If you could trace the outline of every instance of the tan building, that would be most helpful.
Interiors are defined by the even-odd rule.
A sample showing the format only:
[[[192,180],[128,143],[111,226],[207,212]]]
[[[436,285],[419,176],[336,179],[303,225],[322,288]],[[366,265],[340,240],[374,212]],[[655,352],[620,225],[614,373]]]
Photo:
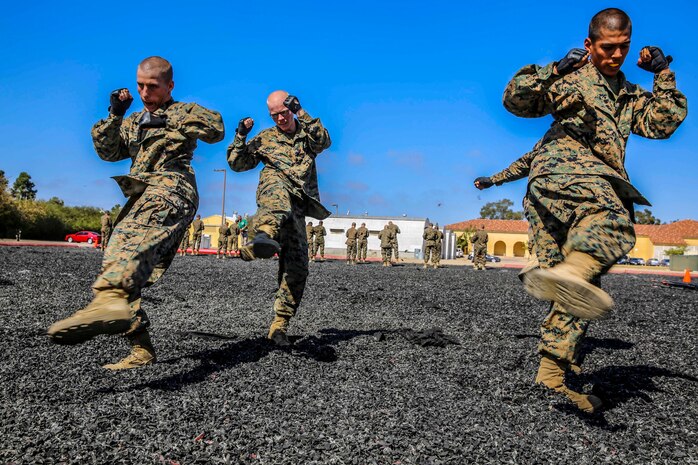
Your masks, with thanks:
[[[681,220],[673,223],[660,225],[635,225],[637,241],[635,246],[628,256],[646,259],[655,258],[661,259],[667,258],[666,250],[678,247],[686,247],[685,255],[698,255],[698,220]],[[487,253],[493,255],[511,257],[526,257],[528,253],[528,222],[523,220],[505,220],[475,219],[448,225],[444,228],[455,232],[457,236],[479,229],[484,225],[489,237]]]
[[[218,230],[221,225],[221,215],[212,215],[201,219],[204,223],[204,231],[202,237],[202,248],[217,248],[218,244],[219,232]],[[232,217],[226,217],[226,221],[230,226],[232,223]],[[239,236],[239,241],[242,241]]]

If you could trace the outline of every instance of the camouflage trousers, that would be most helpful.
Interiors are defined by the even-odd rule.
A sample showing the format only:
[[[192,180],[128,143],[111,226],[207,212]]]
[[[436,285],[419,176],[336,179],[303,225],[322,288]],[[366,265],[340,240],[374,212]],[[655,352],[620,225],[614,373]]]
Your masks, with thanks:
[[[358,243],[358,260],[363,261],[365,261],[367,256],[367,247],[368,241],[366,240],[359,240]]]
[[[217,254],[221,254],[221,253],[225,254],[227,251],[228,237],[226,236],[219,236],[218,243]]]
[[[398,242],[397,240],[393,240],[391,244],[392,252],[396,260],[397,259],[399,258],[399,247]]]
[[[321,242],[316,239],[313,247],[313,251],[312,256],[314,257],[318,254],[320,254],[320,257],[324,259],[325,245],[324,238]]]
[[[186,252],[186,251],[189,246],[190,241],[189,240],[189,235],[187,231],[185,231],[181,242],[179,248],[182,252]]]
[[[236,235],[232,235],[228,237],[227,244],[227,251],[230,252],[238,252],[239,250],[238,236]]]
[[[198,232],[200,233],[193,233],[192,238],[192,250],[199,250],[201,245],[202,233]]]
[[[382,247],[381,250],[381,254],[383,263],[386,263],[391,261],[392,250],[392,246],[387,246],[389,247]]]
[[[478,246],[473,248],[473,268],[477,268],[481,266],[484,267],[486,263],[486,250],[487,252],[486,246]]]
[[[176,194],[160,189],[149,187],[143,193],[130,197],[116,220],[112,235],[104,254],[101,271],[92,287],[95,292],[118,288],[125,290],[129,295],[129,302],[137,302],[137,320],[144,328],[148,323],[147,315],[140,309],[141,289],[155,283],[169,267],[185,234],[196,212],[198,199],[194,203]]]
[[[353,241],[349,243],[348,242],[346,252],[347,260],[350,261],[356,261],[357,257],[357,248],[356,241]]]
[[[313,258],[315,255],[314,240],[312,238],[308,239],[308,258],[309,260]],[[306,236],[307,238],[307,233]]]
[[[275,185],[276,189],[271,188],[258,192],[257,199],[258,210],[250,222],[251,226],[250,239],[253,239],[255,233],[261,231],[278,241],[281,247],[279,255],[278,286],[273,307],[275,314],[285,318],[290,318],[294,316],[303,296],[308,274],[308,245],[306,237],[305,220],[305,200],[294,196],[287,190]]]
[[[433,261],[434,260],[433,256],[435,253],[435,245],[425,245],[424,254],[424,261],[425,265],[429,263],[430,259]]]
[[[441,256],[442,252],[442,246],[440,245],[435,245],[434,248],[432,256],[432,263],[435,267],[440,265]]]
[[[101,235],[100,242],[101,240],[100,246],[101,250],[105,250],[106,247],[112,233],[112,230],[108,228],[101,230]]]
[[[608,181],[601,177],[583,176],[552,175],[533,179],[529,184],[527,197],[524,202],[525,213],[529,222],[533,247],[541,268],[550,268],[563,261],[565,256],[575,250],[592,256],[602,264],[602,275],[620,258],[632,249],[635,243],[635,234],[630,215]],[[575,317],[553,304],[541,327],[541,340],[538,348],[539,352],[567,362],[578,363],[579,351],[585,336],[589,322]],[[591,278],[590,282],[600,286],[600,275]]]

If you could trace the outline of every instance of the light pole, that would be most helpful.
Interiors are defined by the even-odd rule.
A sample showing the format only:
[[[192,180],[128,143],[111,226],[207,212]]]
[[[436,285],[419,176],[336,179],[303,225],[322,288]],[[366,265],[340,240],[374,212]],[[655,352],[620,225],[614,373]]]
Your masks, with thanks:
[[[227,171],[224,169],[215,169],[212,171],[217,172],[223,172],[224,176],[223,190],[222,203],[222,214],[221,225],[225,225],[225,197],[227,178]]]
[[[335,213],[337,217],[338,215],[338,204],[334,203],[335,204],[331,204],[331,206],[335,207]]]

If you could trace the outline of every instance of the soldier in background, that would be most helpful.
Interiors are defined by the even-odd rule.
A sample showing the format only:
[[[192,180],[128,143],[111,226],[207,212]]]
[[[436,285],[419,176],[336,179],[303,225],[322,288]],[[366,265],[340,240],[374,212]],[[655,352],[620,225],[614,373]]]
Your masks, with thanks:
[[[435,243],[432,258],[432,266],[437,269],[440,265],[440,261],[442,252],[442,244],[444,235],[442,231],[440,231],[438,223],[434,227],[435,235],[434,239]]]
[[[399,250],[398,239],[397,237],[401,232],[398,226],[391,221],[389,221],[388,226],[393,232],[394,239],[393,239],[391,244],[392,248],[393,255],[396,261],[399,260]]]
[[[105,161],[131,160],[130,175],[115,177],[128,200],[115,221],[113,232],[103,256],[102,269],[93,286],[95,297],[87,307],[52,325],[47,331],[53,342],[61,344],[79,344],[99,334],[125,334],[131,347],[130,354],[117,363],[103,366],[111,370],[135,368],[155,362],[155,351],[148,333],[149,319],[141,307],[141,292],[144,287],[154,284],[169,267],[198,207],[199,199],[194,172],[190,164],[198,140],[213,144],[224,138],[224,126],[220,114],[193,103],[175,102],[171,95],[174,85],[172,68],[169,62],[159,57],[150,57],[142,61],[137,68],[137,85],[144,109],[123,118],[133,99],[128,89],[119,89],[111,93],[109,116],[97,122],[92,129],[92,137],[96,153]]]
[[[369,231],[366,227],[365,223],[362,223],[360,227],[358,228],[357,233],[358,260],[359,263],[366,263],[367,251],[368,239],[369,235]]]
[[[218,246],[217,250],[216,255],[218,259],[224,258],[226,256],[228,239],[229,231],[229,223],[225,222],[218,228],[219,237],[218,235]]]
[[[633,203],[649,204],[630,182],[624,165],[626,145],[631,132],[652,139],[667,139],[685,119],[687,112],[687,98],[676,89],[675,74],[668,68],[671,61],[658,47],[643,47],[636,65],[654,74],[654,86],[652,94],[629,82],[620,70],[629,51],[632,32],[632,21],[622,9],[610,8],[601,11],[592,18],[583,49],[573,49],[561,60],[542,67],[530,65],[520,70],[509,83],[504,95],[504,106],[517,116],[538,117],[550,114],[554,117],[551,127],[532,152],[518,160],[518,169],[488,178],[476,178],[476,187],[485,188],[514,179],[515,173],[528,174],[529,181],[524,206],[539,264],[523,275],[526,291],[537,298],[554,302],[542,326],[539,348],[541,359],[536,382],[564,395],[584,412],[594,412],[602,406],[601,398],[572,391],[564,382],[565,374],[577,365],[579,351],[590,320],[604,316],[612,306],[612,298],[599,287],[601,276],[634,246]]]
[[[346,252],[347,260],[347,264],[356,264],[356,258],[357,252],[356,247],[357,233],[356,224],[354,221],[351,226],[346,233],[347,240],[346,241],[347,248]]]
[[[101,218],[101,250],[104,251],[111,235],[113,223],[112,222],[111,215],[105,210]]]
[[[239,237],[240,231],[237,220],[237,211],[233,216],[233,220],[230,224],[228,231],[228,236],[227,251],[229,256],[232,257],[238,255],[239,251]]]
[[[424,267],[426,270],[429,266],[430,259],[434,253],[436,235],[432,225],[430,222],[424,230],[423,237],[424,242],[425,240],[424,253]]]
[[[488,238],[487,232],[483,229],[486,227],[482,225],[480,230],[478,230],[471,236],[471,241],[473,248],[473,268],[476,270],[485,270],[486,257]]]
[[[392,266],[391,259],[392,250],[394,238],[395,234],[393,229],[386,224],[383,229],[379,232],[378,237],[381,242],[381,253],[383,265],[385,267]]]
[[[314,228],[312,222],[308,222],[306,226],[306,237],[308,245],[308,260],[314,261],[315,252],[314,245]]]
[[[228,149],[228,164],[236,172],[251,170],[261,162],[265,165],[260,175],[256,201],[258,208],[251,225],[251,242],[241,248],[241,258],[248,260],[256,258],[271,258],[275,253],[279,253],[278,288],[273,308],[275,313],[267,337],[278,346],[287,346],[291,344],[286,334],[290,319],[295,315],[303,295],[308,274],[308,242],[303,230],[306,215],[324,220],[331,213],[320,203],[317,176],[316,157],[331,145],[330,135],[319,120],[311,117],[301,106],[298,98],[280,90],[271,93],[267,99],[267,107],[276,126],[264,130],[247,143],[246,137],[255,122],[250,118],[244,118],[239,122],[236,137]]]
[[[202,236],[204,229],[204,224],[202,220],[200,215],[197,215],[195,220],[192,223],[192,230],[193,228],[192,237],[192,255],[198,255],[201,243]]]
[[[189,231],[188,229],[184,232],[182,240],[179,247],[180,252],[180,256],[185,256],[190,243],[189,236]]]
[[[324,262],[325,242],[325,237],[327,234],[326,229],[323,225],[323,221],[321,219],[316,227],[314,227],[314,236],[315,238],[313,250],[313,256],[314,258],[319,252],[320,256],[320,260]]]

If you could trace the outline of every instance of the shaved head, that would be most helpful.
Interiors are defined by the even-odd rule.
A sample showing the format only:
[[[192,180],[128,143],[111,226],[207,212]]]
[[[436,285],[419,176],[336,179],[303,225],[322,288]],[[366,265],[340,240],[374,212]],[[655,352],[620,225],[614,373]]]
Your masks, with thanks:
[[[276,90],[269,95],[267,99],[267,104],[270,109],[276,106],[283,105],[284,100],[289,96],[289,93],[283,90]]]
[[[143,71],[149,73],[157,73],[164,82],[168,83],[173,80],[173,70],[170,62],[163,58],[158,56],[152,56],[145,59],[139,64],[138,68]]]
[[[632,32],[632,23],[628,15],[622,10],[615,8],[607,8],[597,13],[590,22],[588,33],[589,39],[593,42],[599,39],[601,35],[601,30],[605,29],[609,31],[617,31],[622,32],[627,31],[629,36]]]
[[[297,128],[294,116],[293,114],[284,104],[285,99],[289,96],[289,93],[283,90],[277,90],[268,95],[267,104],[270,115],[279,129],[285,133],[293,133]]]

